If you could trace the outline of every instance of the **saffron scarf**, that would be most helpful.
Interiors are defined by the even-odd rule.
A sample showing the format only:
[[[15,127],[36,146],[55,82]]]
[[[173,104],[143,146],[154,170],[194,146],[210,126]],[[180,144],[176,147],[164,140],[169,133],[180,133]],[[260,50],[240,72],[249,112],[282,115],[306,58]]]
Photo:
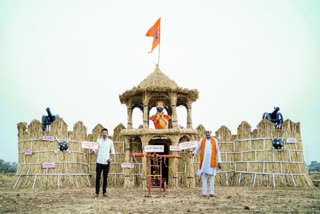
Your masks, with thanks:
[[[212,136],[211,138],[211,142],[212,146],[211,151],[211,162],[210,166],[212,167],[216,167],[217,166],[216,151],[216,142],[214,138]],[[200,149],[200,158],[199,167],[201,170],[203,160],[204,158],[204,152],[205,148],[206,138],[204,138],[201,140]]]

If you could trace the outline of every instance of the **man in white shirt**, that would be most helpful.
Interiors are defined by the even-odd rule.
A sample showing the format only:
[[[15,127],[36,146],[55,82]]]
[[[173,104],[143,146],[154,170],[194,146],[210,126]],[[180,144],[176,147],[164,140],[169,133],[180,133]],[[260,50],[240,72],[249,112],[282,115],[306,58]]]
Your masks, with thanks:
[[[102,171],[103,173],[103,189],[102,187],[103,192],[103,196],[107,197],[107,190],[106,192],[107,186],[107,178],[109,170],[110,164],[112,160],[110,156],[114,156],[115,154],[114,144],[112,140],[108,139],[108,129],[104,128],[102,130],[102,138],[98,139],[97,142],[99,146],[98,150],[94,152],[97,153],[96,174],[96,195],[98,198],[100,189],[100,181]]]
[[[202,196],[205,197],[207,193],[207,180],[209,177],[209,191],[210,197],[215,197],[214,190],[214,177],[216,174],[216,168],[221,168],[221,164],[222,164],[221,158],[220,151],[217,139],[211,136],[211,131],[206,129],[205,134],[205,138],[202,138],[199,143],[195,150],[190,154],[190,158],[191,157],[195,155],[200,154],[199,167],[197,173],[199,175],[201,175],[202,181]]]

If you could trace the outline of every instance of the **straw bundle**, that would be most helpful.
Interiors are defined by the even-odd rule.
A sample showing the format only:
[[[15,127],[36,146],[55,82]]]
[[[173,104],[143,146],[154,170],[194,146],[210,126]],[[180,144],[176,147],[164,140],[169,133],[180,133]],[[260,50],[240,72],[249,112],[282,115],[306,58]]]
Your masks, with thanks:
[[[196,134],[195,138],[200,140],[200,139],[204,137],[205,127],[201,124],[196,128],[197,132],[197,136]]]
[[[251,127],[249,123],[245,121],[244,121],[238,126],[237,131],[237,138],[239,139],[243,139],[250,138],[251,136]]]
[[[25,122],[21,122],[17,124],[18,134],[18,139],[21,140],[25,139],[25,138],[27,135],[27,123]]]
[[[49,135],[54,136],[59,139],[68,139],[68,131],[67,127],[68,127],[64,120],[62,118],[58,118],[58,119],[51,123],[51,128],[49,132]],[[42,129],[41,131],[39,136],[43,135],[42,134]]]
[[[295,123],[288,119],[287,120],[286,119],[282,125],[283,136],[286,138],[291,137],[298,139],[302,138],[301,137],[300,128],[300,123]]]
[[[174,160],[174,164],[176,164],[177,170],[174,174],[174,177],[177,177],[179,185],[186,186],[187,186],[187,168],[188,158],[191,159],[188,157],[188,153],[183,152],[179,152],[176,154],[182,157],[183,158],[179,159],[180,160],[176,159]]]
[[[81,121],[78,121],[73,127],[73,131],[71,135],[70,134],[71,139],[79,141],[86,141],[87,139],[87,129]]]
[[[254,150],[265,150],[266,148],[266,142],[263,140],[255,140],[251,142],[252,148],[251,146],[252,150],[256,151]]]
[[[274,124],[268,120],[262,119],[264,120],[261,120],[257,126],[257,137],[260,138],[260,137],[263,138],[269,138],[273,137],[273,133],[275,129],[274,126]]]
[[[114,145],[116,153],[116,155],[114,161],[111,163],[109,171],[109,180],[110,186],[123,186],[124,182],[124,169],[120,167],[122,163],[126,162],[125,159],[125,143],[123,142],[114,141]]]
[[[215,133],[217,138],[221,141],[225,142],[229,142],[232,141],[232,135],[230,130],[225,126],[221,126]]]
[[[28,136],[26,136],[30,139],[42,137],[42,126],[40,121],[38,120],[33,120],[28,127]]]
[[[124,141],[123,137],[120,135],[121,130],[125,129],[125,126],[121,123],[114,129],[113,134],[113,140],[116,141]]]

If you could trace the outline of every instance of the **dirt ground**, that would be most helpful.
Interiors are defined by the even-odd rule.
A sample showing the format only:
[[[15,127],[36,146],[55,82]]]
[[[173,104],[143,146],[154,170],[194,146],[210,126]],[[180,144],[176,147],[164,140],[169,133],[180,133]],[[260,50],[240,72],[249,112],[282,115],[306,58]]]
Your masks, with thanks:
[[[1,181],[0,186],[0,213],[107,213],[210,213],[320,213],[320,190],[318,187],[312,188],[277,188],[275,189],[263,187],[232,187],[216,186],[217,198],[209,197],[200,197],[200,187],[192,189],[181,188],[177,189],[168,189],[159,196],[157,189],[153,189],[151,197],[146,197],[147,193],[146,189],[136,188],[132,189],[108,188],[108,197],[95,197],[94,188],[48,190],[13,189],[5,181]]]

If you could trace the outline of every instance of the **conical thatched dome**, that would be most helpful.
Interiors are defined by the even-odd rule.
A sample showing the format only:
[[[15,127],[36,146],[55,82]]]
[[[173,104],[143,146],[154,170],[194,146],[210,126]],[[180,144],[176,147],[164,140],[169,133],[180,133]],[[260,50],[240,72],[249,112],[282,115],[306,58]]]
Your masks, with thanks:
[[[193,102],[198,99],[199,94],[196,89],[188,89],[179,87],[175,81],[171,79],[161,71],[158,65],[157,65],[153,72],[147,76],[144,80],[141,81],[139,85],[134,87],[130,90],[125,91],[123,94],[119,95],[120,101],[121,103],[125,103],[129,100],[133,100],[133,103],[142,103],[142,94],[148,92],[173,92],[178,93],[178,97],[177,106],[181,104],[186,102],[186,97]]]
[[[156,66],[155,70],[146,78],[138,85],[138,88],[145,89],[168,89],[175,90],[178,86],[175,81],[172,80],[162,72],[158,66]]]

